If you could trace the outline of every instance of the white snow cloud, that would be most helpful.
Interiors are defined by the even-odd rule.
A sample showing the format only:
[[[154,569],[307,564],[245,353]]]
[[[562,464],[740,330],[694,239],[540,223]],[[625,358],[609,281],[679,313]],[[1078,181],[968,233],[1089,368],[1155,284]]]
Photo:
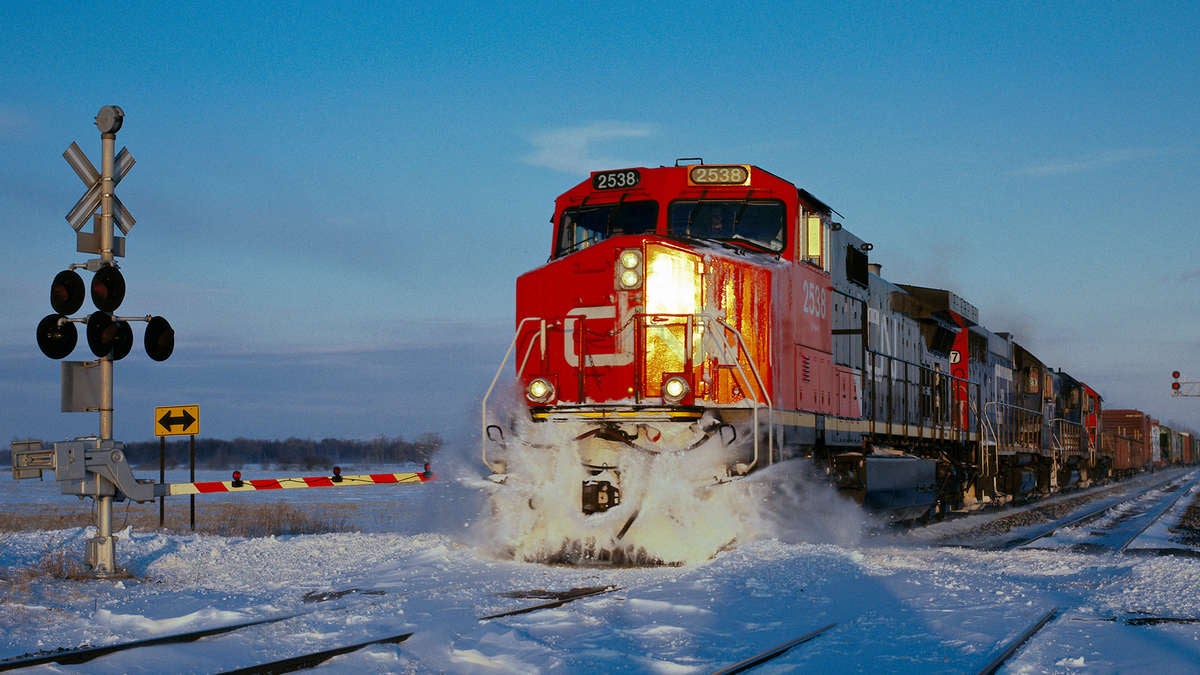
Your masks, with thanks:
[[[552,129],[540,132],[530,138],[534,150],[523,159],[529,164],[570,173],[586,173],[598,167],[628,166],[637,162],[601,154],[595,146],[608,141],[634,139],[652,136],[655,132],[654,125],[617,121],[600,121],[585,125]]]
[[[1011,171],[1012,175],[1039,177],[1072,174],[1096,170],[1145,159],[1177,154],[1178,150],[1159,148],[1129,148],[1103,151],[1073,158],[1048,160],[1035,163]]]

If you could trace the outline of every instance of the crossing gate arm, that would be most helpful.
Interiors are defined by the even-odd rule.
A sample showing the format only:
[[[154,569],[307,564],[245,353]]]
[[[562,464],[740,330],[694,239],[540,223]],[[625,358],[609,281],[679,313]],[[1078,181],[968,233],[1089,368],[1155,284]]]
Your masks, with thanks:
[[[242,479],[240,473],[235,471],[233,480],[167,484],[167,495],[186,495],[261,491],[266,490],[312,488],[355,487],[374,485],[423,483],[435,480],[436,477],[427,464],[424,472],[358,474],[342,476],[336,469],[333,476],[320,476],[258,479]]]

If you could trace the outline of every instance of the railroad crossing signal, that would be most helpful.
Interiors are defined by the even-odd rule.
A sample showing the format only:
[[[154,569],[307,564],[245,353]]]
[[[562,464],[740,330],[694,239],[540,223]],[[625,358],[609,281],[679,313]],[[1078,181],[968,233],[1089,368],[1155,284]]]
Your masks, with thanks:
[[[102,167],[98,171],[74,141],[62,155],[88,189],[65,217],[76,234],[76,252],[99,254],[99,258],[72,264],[53,278],[50,291],[51,313],[37,324],[37,345],[51,359],[64,359],[74,350],[79,338],[75,323],[85,323],[87,345],[97,358],[94,362],[64,362],[62,373],[63,412],[88,411],[99,412],[99,434],[93,440],[57,443],[49,450],[39,441],[13,446],[13,455],[44,464],[47,451],[57,474],[61,454],[63,493],[95,498],[97,535],[86,542],[85,560],[95,576],[110,576],[117,573],[114,557],[116,536],[112,535],[112,503],[119,494],[141,502],[154,495],[139,481],[133,481],[121,444],[113,439],[114,392],[113,363],[129,354],[134,339],[130,321],[146,321],[145,352],[155,361],[166,360],[174,350],[174,330],[162,316],[120,317],[114,314],[125,298],[126,282],[114,258],[125,255],[124,238],[114,235],[114,227],[127,235],[137,221],[114,194],[115,188],[136,162],[126,148],[114,155],[116,132],[122,127],[124,112],[117,106],[102,106],[94,121],[101,134]],[[167,433],[196,433],[198,429],[198,407],[186,407],[178,414],[166,414],[160,418]],[[84,319],[70,317],[81,309],[88,291],[97,310]],[[93,274],[90,284],[85,285],[77,270],[84,269]],[[20,478],[41,472],[32,467],[13,474]],[[89,219],[93,224],[93,232],[80,231]]]
[[[156,436],[199,435],[200,414],[198,405],[185,405],[183,406],[166,406],[156,407],[154,415],[155,423],[154,431]]]

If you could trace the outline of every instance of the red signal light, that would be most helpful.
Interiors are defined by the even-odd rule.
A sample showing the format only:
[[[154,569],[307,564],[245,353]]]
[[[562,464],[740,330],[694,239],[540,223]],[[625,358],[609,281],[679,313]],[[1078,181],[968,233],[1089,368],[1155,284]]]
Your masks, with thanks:
[[[1177,381],[1172,383],[1172,390],[1173,390],[1177,391],[1181,389],[1181,383]]]
[[[110,315],[102,311],[97,311],[90,316],[87,323],[87,339],[90,350],[98,357],[111,356],[113,360],[119,360],[125,357],[130,352],[133,342],[133,336],[132,329],[127,322],[113,319]]]
[[[50,298],[52,308],[59,314],[68,315],[75,313],[82,307],[85,295],[84,283],[80,275],[73,270],[65,270],[58,273],[52,282]]]
[[[1181,378],[1181,372],[1177,370],[1173,371],[1172,372],[1172,378],[1177,379]]]
[[[148,323],[144,335],[144,345],[146,353],[155,361],[163,361],[171,356],[174,346],[174,330],[166,319],[160,316],[152,316]]]
[[[42,352],[51,359],[62,359],[69,355],[74,349],[77,343],[78,335],[75,325],[67,320],[66,316],[62,314],[51,314],[43,318],[39,323],[37,329],[37,343]]]
[[[126,288],[123,276],[117,267],[111,265],[107,265],[96,272],[92,279],[91,290],[93,302],[98,309],[105,312],[113,312],[119,307],[125,296]]]
[[[87,340],[90,350],[98,357],[107,356],[112,350],[112,344],[116,333],[111,315],[103,311],[98,311],[90,315],[87,324]]]
[[[112,341],[112,358],[114,361],[123,359],[131,350],[134,340],[131,326],[125,321],[118,320],[113,324],[114,328],[114,333]]]

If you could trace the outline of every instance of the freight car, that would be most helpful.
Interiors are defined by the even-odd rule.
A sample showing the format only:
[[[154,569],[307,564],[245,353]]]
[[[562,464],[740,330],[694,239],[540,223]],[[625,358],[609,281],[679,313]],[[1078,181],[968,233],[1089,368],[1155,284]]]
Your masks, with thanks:
[[[873,246],[844,227],[836,211],[807,191],[756,166],[678,162],[673,166],[596,171],[556,199],[548,262],[517,279],[515,336],[483,402],[482,459],[497,483],[547,470],[570,478],[524,501],[531,510],[575,512],[573,523],[604,523],[581,548],[584,556],[628,548],[649,510],[665,508],[646,493],[654,478],[702,489],[796,458],[806,458],[828,479],[872,509],[904,521],[943,511],[1021,500],[1135,471],[1159,458],[1143,456],[1155,433],[1144,418],[1132,426],[1110,425],[1099,393],[1068,373],[1050,368],[1008,334],[987,329],[976,306],[949,290],[891,282],[869,258]],[[512,418],[496,402],[496,383],[511,359],[521,402]],[[564,468],[551,457],[565,448],[572,458]]]

